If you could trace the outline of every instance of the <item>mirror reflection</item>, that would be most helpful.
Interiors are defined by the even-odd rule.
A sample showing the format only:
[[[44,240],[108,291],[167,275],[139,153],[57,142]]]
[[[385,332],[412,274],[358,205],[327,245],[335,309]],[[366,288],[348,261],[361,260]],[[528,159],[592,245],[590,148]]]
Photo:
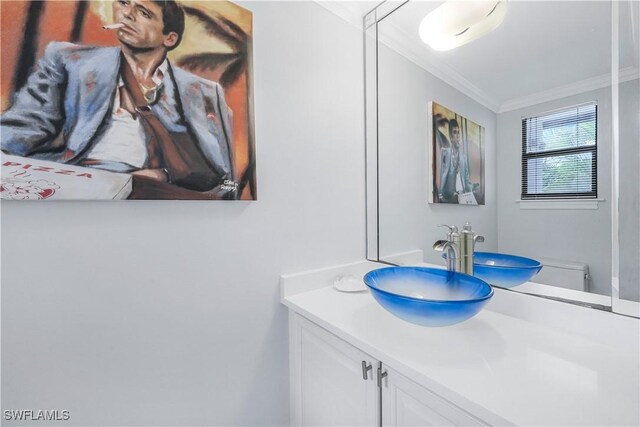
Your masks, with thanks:
[[[637,303],[640,299],[639,210],[640,156],[638,152],[640,111],[638,2],[619,2],[614,9],[610,1],[408,2],[377,22],[378,176],[378,258],[396,264],[434,264],[481,276],[494,285],[604,307],[612,306],[612,297]],[[618,200],[619,213],[611,204]]]

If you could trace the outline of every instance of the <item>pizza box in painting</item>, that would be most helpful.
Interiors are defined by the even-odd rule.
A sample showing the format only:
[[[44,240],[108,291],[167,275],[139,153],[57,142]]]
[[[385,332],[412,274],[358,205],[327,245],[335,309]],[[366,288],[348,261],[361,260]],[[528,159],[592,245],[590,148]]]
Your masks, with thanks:
[[[93,168],[88,168],[59,163],[9,155],[2,155],[0,160],[2,165],[1,174],[0,197],[6,200],[112,200],[125,199],[131,193],[132,185],[132,179],[130,175],[105,171]]]

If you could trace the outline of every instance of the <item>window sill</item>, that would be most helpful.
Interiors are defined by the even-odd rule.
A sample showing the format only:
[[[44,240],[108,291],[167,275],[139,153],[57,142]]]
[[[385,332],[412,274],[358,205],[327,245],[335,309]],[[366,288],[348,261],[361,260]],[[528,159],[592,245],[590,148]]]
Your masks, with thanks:
[[[521,210],[597,210],[599,203],[604,202],[606,199],[549,199],[547,200],[516,200]]]

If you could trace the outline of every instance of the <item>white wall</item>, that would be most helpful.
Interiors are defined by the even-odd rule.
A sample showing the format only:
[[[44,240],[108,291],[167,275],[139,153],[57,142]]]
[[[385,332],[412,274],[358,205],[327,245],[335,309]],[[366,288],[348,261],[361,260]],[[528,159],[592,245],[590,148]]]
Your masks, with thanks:
[[[432,246],[436,240],[445,238],[447,230],[438,225],[445,224],[456,225],[461,228],[465,221],[470,221],[475,231],[485,237],[485,243],[479,244],[477,249],[485,251],[497,250],[496,135],[496,114],[386,46],[380,44],[378,85],[379,95],[379,187],[380,258],[415,249],[424,249],[424,261],[442,264],[441,253],[433,251]],[[485,127],[485,206],[471,206],[428,203],[428,155],[429,143],[428,130],[432,123],[428,108],[430,101],[434,101]]]
[[[254,44],[257,165],[259,196],[258,202],[232,202],[2,203],[2,409],[68,409],[72,418],[63,425],[284,425],[288,423],[288,359],[286,309],[279,304],[279,274],[365,258],[364,136],[362,33],[314,3],[255,2],[242,4],[254,12],[255,38]]]
[[[605,88],[507,112],[498,115],[498,237],[500,252],[523,255],[534,258],[541,257],[583,262],[588,263],[592,278],[590,291],[604,295],[611,295],[611,159],[610,155],[611,133],[611,88]],[[598,197],[605,199],[596,210],[522,210],[516,201],[521,199],[521,152],[522,148],[521,117],[531,116],[557,109],[595,100],[598,105],[598,158]]]

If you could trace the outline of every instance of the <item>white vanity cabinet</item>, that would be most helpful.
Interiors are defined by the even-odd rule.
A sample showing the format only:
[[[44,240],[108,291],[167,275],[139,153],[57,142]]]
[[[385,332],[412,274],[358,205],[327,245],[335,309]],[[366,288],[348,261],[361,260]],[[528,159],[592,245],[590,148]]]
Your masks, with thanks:
[[[291,426],[451,426],[457,425],[472,426],[488,425],[402,375],[360,350],[298,314],[290,313],[291,419]]]
[[[379,426],[379,393],[375,376],[378,366],[378,361],[297,314],[290,313],[290,360],[291,426]],[[366,380],[362,373],[366,372]]]
[[[479,420],[435,394],[388,367],[383,367],[383,372],[387,373],[383,381],[381,390],[382,426],[482,426],[487,424]]]

